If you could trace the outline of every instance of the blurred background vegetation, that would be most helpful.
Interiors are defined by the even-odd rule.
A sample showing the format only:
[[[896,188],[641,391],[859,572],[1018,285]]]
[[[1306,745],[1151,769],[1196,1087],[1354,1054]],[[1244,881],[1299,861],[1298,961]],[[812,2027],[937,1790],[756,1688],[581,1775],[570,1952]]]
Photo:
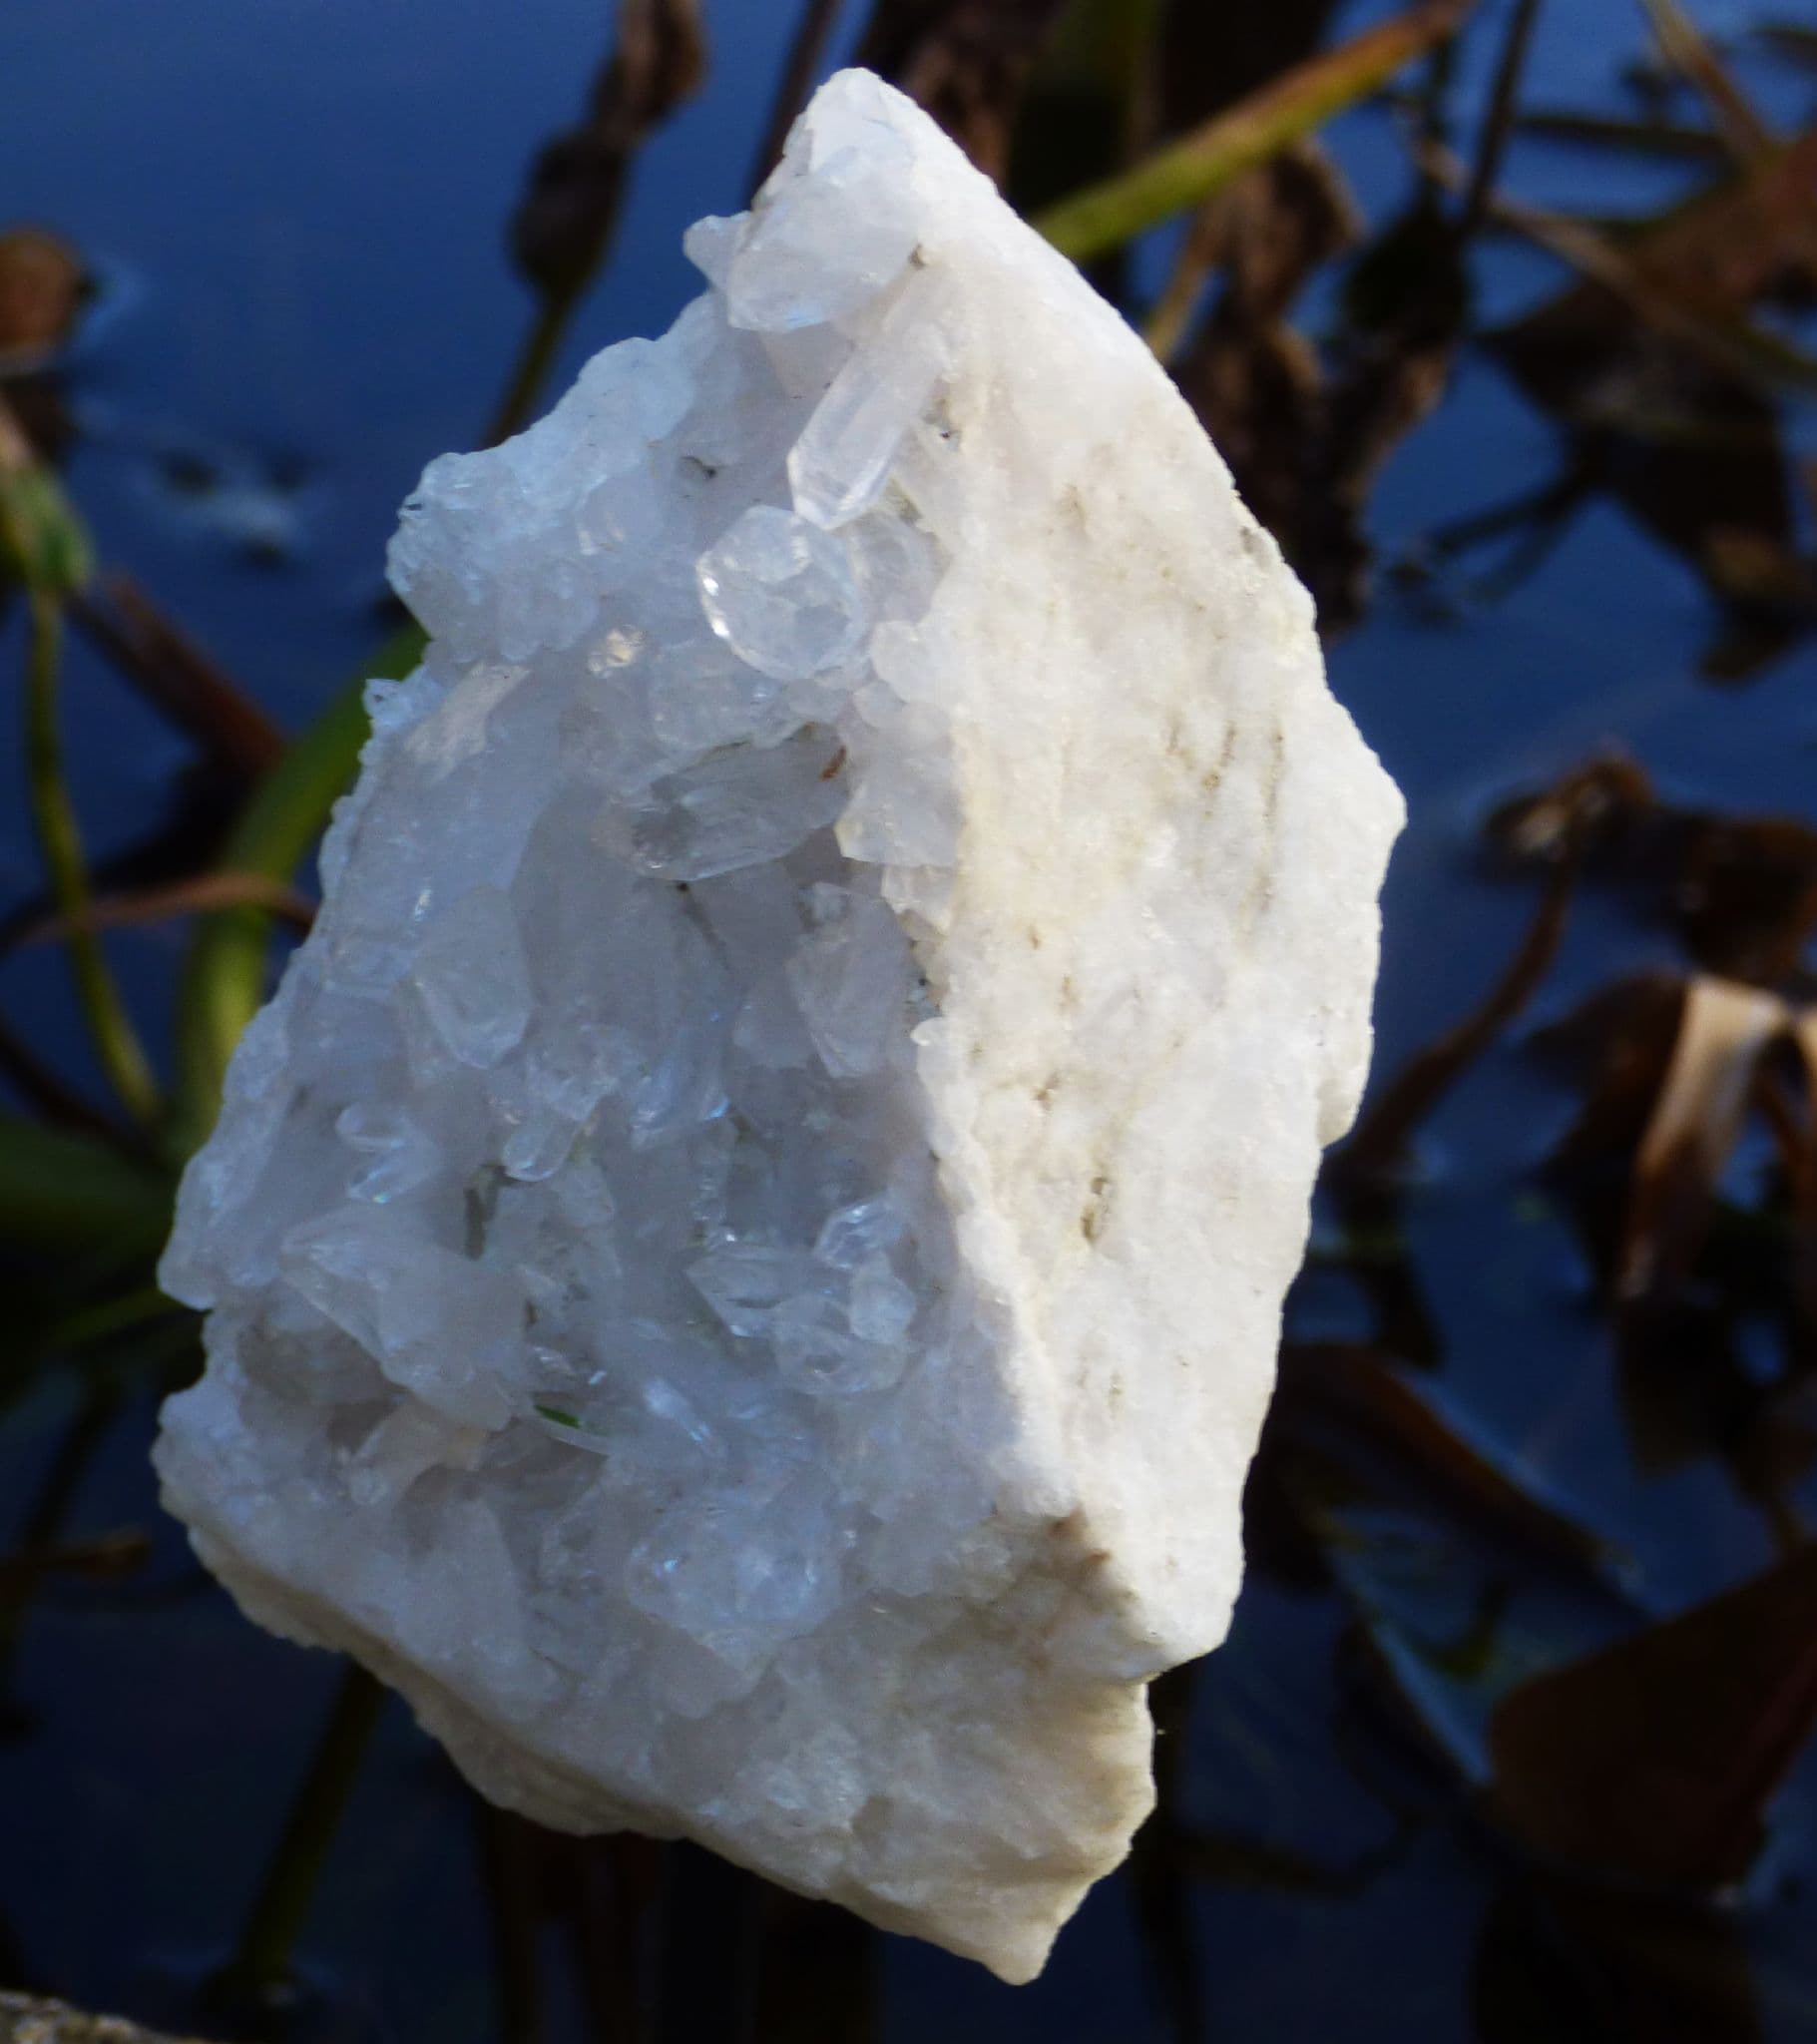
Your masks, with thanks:
[[[821,2044],[1074,2040],[1734,2044],[1817,2038],[1817,26],[1797,0],[9,0],[0,29],[0,1983],[226,2039]],[[312,909],[310,850],[360,742],[359,680],[406,670],[419,643],[376,579],[387,524],[426,458],[521,426],[607,340],[665,325],[689,292],[680,229],[744,201],[817,78],[856,58],[917,96],[1143,331],[1317,598],[1335,685],[1409,793],[1414,817],[1390,886],[1378,1071],[1360,1128],[1329,1164],[1248,1506],[1251,1576],[1228,1647],[1158,1686],[1160,1810],[1028,1990],[773,1890],[686,1847],[558,1838],[484,1806],[374,1687],[245,1627],[159,1513],[145,1456],[159,1399],[198,1368],[197,1326],[152,1281],[176,1173],[211,1121],[225,1057]],[[0,2039],[42,2020],[0,1995]]]

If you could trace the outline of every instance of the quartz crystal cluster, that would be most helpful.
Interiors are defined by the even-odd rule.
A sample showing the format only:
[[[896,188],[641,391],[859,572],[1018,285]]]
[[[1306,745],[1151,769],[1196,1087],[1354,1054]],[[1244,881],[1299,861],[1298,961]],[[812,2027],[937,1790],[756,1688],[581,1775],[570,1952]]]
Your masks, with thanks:
[[[390,573],[432,640],[415,676],[371,687],[372,740],[322,852],[323,913],[235,1056],[219,1128],[187,1176],[163,1281],[209,1314],[207,1374],[168,1406],[157,1458],[170,1504],[250,1616],[295,1639],[347,1648],[399,1689],[485,1793],[555,1826],[688,1834],[773,1877],[1029,1978],[1087,1885],[1119,1860],[1150,1800],[1146,1681],[1222,1636],[1240,1573],[1239,1495],[1269,1390],[1280,1298],[1302,1253],[1316,1156],[1352,1115],[1368,1054],[1378,886],[1400,801],[1324,685],[1307,599],[1140,342],[909,102],[857,71],[823,88],[749,215],[699,222],[685,248],[710,284],[663,338],[608,348],[543,422],[498,449],[434,461],[404,511]]]

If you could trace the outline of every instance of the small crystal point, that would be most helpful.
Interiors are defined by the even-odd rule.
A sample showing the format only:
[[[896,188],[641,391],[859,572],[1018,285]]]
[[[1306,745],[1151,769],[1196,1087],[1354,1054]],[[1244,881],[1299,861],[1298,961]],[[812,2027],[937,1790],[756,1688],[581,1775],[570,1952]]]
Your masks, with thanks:
[[[838,539],[805,520],[766,504],[748,509],[698,561],[696,571],[703,608],[713,630],[738,657],[760,672],[782,680],[805,679],[840,665],[854,653],[867,627],[865,603],[849,558]]]
[[[856,350],[833,379],[787,456],[793,508],[804,518],[829,530],[852,522],[877,504],[908,434],[928,408],[945,365],[943,333],[935,298],[939,279],[925,272],[912,278],[880,321],[873,342],[887,361],[882,374],[870,349]]]
[[[663,804],[634,828],[638,862],[645,870],[681,881],[702,880],[782,858],[814,832],[834,822],[846,803],[847,791],[839,782],[838,740],[824,728],[808,727],[776,748],[741,747],[721,751],[653,789],[653,801]]]
[[[907,143],[883,122],[868,121],[807,176],[786,161],[773,178],[725,267],[724,286],[728,317],[734,327],[783,332],[823,325],[866,304],[907,265],[920,236],[912,187],[915,155]]]
[[[522,1039],[530,1018],[532,997],[526,960],[508,896],[495,887],[479,886],[466,893],[443,914],[423,942],[411,976],[429,1019],[450,1054],[463,1063],[482,1068],[496,1065]]]

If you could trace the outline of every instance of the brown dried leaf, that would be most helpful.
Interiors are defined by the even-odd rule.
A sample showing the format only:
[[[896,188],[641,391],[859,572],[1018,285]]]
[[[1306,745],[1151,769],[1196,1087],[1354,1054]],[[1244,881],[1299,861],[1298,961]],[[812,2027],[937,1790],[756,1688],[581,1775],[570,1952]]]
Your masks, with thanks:
[[[1658,1298],[1674,1290],[1690,1271],[1707,1232],[1715,1186],[1741,1132],[1762,1053],[1789,1023],[1789,1011],[1777,995],[1701,974],[1687,988],[1672,1057],[1635,1159],[1615,1281],[1617,1294],[1627,1304]]]
[[[1788,1272],[1793,1299],[1807,1339],[1817,1343],[1817,1010],[1807,1007],[1793,1014],[1789,1029],[1803,1079],[1802,1099],[1788,1100],[1781,1086],[1773,1082],[1762,1089],[1762,1105],[1777,1146],[1793,1233]]]
[[[1224,249],[1228,296],[1252,323],[1283,320],[1316,270],[1356,244],[1363,221],[1342,174],[1318,145],[1307,141],[1286,150],[1270,164],[1251,174],[1228,194]]]
[[[1666,879],[1666,906],[1688,951],[1706,972],[1773,988],[1798,977],[1808,939],[1817,923],[1817,829],[1797,817],[1730,817],[1708,812],[1688,812],[1677,817],[1675,859]]]
[[[1710,581],[1733,602],[1752,608],[1817,611],[1817,570],[1784,543],[1750,528],[1711,525],[1703,533],[1703,562]]]
[[[1717,1891],[1741,1879],[1761,1845],[1770,1800],[1817,1724],[1817,1547],[1807,1546],[1748,1582],[1576,1664],[1520,1686],[1498,1706],[1489,1731],[1495,1774],[1488,1808],[1498,1822],[1537,1853],[1595,1874],[1634,1882],[1649,1890]]]
[[[1168,361],[1185,331],[1205,283],[1214,270],[1222,270],[1219,304],[1192,357],[1197,390],[1213,405],[1221,377],[1219,358],[1274,339],[1293,304],[1315,270],[1353,245],[1360,232],[1360,218],[1341,174],[1315,143],[1297,144],[1210,199],[1195,217],[1172,272],[1143,329],[1157,357]]]
[[[284,736],[261,707],[206,652],[125,575],[104,575],[100,589],[84,591],[72,606],[75,619],[104,650],[141,694],[179,729],[194,739],[219,766],[238,776],[260,777],[275,765],[286,747]]]
[[[1593,1567],[1611,1560],[1611,1546],[1565,1509],[1540,1495],[1533,1482],[1510,1471],[1487,1443],[1473,1436],[1464,1414],[1445,1410],[1439,1393],[1421,1388],[1377,1348],[1364,1344],[1288,1342],[1281,1349],[1277,1409],[1270,1423],[1300,1437],[1322,1422],[1336,1421],[1346,1439],[1366,1443],[1408,1474],[1423,1495],[1441,1500],[1453,1516],[1537,1550],[1553,1560]]]
[[[1740,317],[1791,270],[1810,272],[1817,263],[1817,212],[1811,198],[1817,179],[1817,129],[1808,129],[1746,174],[1703,195],[1618,245],[1589,228],[1503,202],[1498,209],[1507,224],[1543,237],[1584,274],[1581,281],[1504,331],[1498,343],[1522,379],[1555,408],[1579,408],[1585,392],[1607,378],[1610,358],[1627,356],[1635,342],[1635,321],[1646,322],[1727,372],[1751,374],[1757,365],[1734,330]]]
[[[1780,1152],[1780,1187],[1750,1213],[1723,1204],[1707,1169],[1692,1173],[1695,1189],[1670,1252],[1677,1265],[1644,1296],[1622,1297],[1614,1325],[1617,1398],[1634,1467],[1648,1478],[1714,1459],[1725,1465],[1739,1492],[1761,1511],[1781,1548],[1804,1538],[1793,1497],[1817,1453],[1817,1403],[1800,1387],[1800,1357],[1817,1354],[1817,1120],[1789,1043],[1776,1034],[1753,1060],[1744,1082],[1744,1107],[1758,1113]],[[1546,1164],[1546,1183],[1568,1212],[1591,1270],[1617,1295],[1642,1195],[1637,1156],[1661,1113],[1685,1025],[1691,983],[1657,972],[1616,982],[1543,1033],[1540,1042],[1583,1090],[1579,1119]],[[1777,1329],[1785,1362],[1774,1378],[1761,1377],[1759,1333]]]
[[[1355,241],[1356,222],[1347,193],[1309,146],[1255,172],[1209,204],[1147,325],[1147,338],[1163,360],[1172,357],[1206,275],[1221,261],[1228,279],[1216,305],[1179,360],[1175,379],[1231,467],[1240,492],[1315,595],[1322,629],[1331,634],[1355,620],[1363,606],[1369,554],[1360,519],[1372,477],[1386,453],[1426,413],[1443,388],[1449,353],[1408,349],[1386,374],[1364,366],[1335,383],[1320,352],[1286,320],[1287,310],[1312,272]]]
[[[556,137],[540,154],[510,230],[511,247],[520,270],[549,298],[559,300],[576,294],[592,275],[617,223],[630,165],[646,136],[695,90],[705,71],[705,43],[697,0],[622,0],[615,49],[595,81],[587,116],[579,126]]]
[[[27,1548],[0,1555],[0,1605],[32,1592],[45,1574],[73,1575],[89,1581],[112,1581],[142,1569],[152,1556],[151,1538],[140,1528],[128,1528],[116,1532],[52,1546]]]
[[[1517,858],[1553,861],[1570,855],[1580,843],[1587,852],[1597,847],[1613,830],[1658,806],[1653,786],[1643,768],[1623,755],[1610,754],[1574,768],[1540,791],[1505,802],[1492,813],[1485,828],[1490,841]]]
[[[1817,28],[1782,20],[1777,22],[1762,23],[1754,32],[1758,41],[1782,59],[1808,70],[1817,71]]]
[[[1733,317],[1769,291],[1794,268],[1808,275],[1817,267],[1817,207],[1812,206],[1817,180],[1817,128],[1809,128],[1772,150],[1745,176],[1679,209],[1645,232],[1627,251],[1639,270],[1672,290],[1711,320]]]
[[[1808,580],[1796,558],[1791,480],[1775,407],[1781,388],[1811,382],[1817,365],[1746,314],[1766,294],[1817,278],[1817,129],[1763,156],[1754,169],[1619,242],[1577,224],[1498,201],[1503,221],[1535,236],[1582,271],[1584,280],[1495,337],[1495,348],[1523,388],[1574,431],[1580,467],[1619,500],[1632,518],[1687,558],[1730,612],[1731,624],[1705,664],[1717,678],[1739,679],[1755,671],[1810,622]]]
[[[1548,1024],[1534,1039],[1537,1050],[1581,1088],[1586,1103],[1579,1129],[1567,1138],[1567,1147],[1587,1153],[1619,1152],[1625,1169],[1646,1125],[1669,1063],[1684,999],[1684,980],[1674,972],[1659,970],[1624,976],[1603,986],[1565,1016]]]
[[[1657,155],[1672,160],[1721,165],[1728,156],[1721,141],[1702,127],[1685,126],[1658,119],[1632,120],[1589,114],[1574,110],[1529,108],[1518,114],[1516,124],[1521,133],[1545,140],[1638,155]]]
[[[1398,1169],[1417,1130],[1466,1071],[1497,1041],[1538,992],[1558,954],[1590,834],[1601,824],[1612,799],[1632,798],[1645,779],[1621,762],[1595,763],[1551,790],[1552,810],[1535,809],[1526,826],[1530,836],[1543,827],[1556,847],[1547,888],[1519,948],[1499,979],[1477,1007],[1407,1063],[1372,1100],[1334,1165],[1341,1178],[1377,1176]]]
[[[1555,784],[1501,805],[1486,825],[1490,841],[1517,861],[1553,860],[1570,819],[1583,819],[1587,876],[1616,883],[1633,896],[1640,914],[1672,928],[1696,965],[1709,974],[1800,995],[1812,987],[1803,955],[1817,921],[1817,828],[1798,816],[1731,815],[1674,806],[1659,799],[1641,768],[1616,756],[1574,769]]]
[[[1328,520],[1322,510],[1307,518],[1310,505],[1329,502],[1317,487],[1317,449],[1328,397],[1320,355],[1304,336],[1283,323],[1246,327],[1239,315],[1223,316],[1221,311],[1208,320],[1177,372],[1180,387],[1230,467],[1245,504],[1276,539],[1289,559],[1303,571],[1313,544],[1323,541]],[[1165,326],[1158,323],[1148,337],[1162,351],[1169,340]],[[1314,576],[1315,583],[1329,584],[1330,576]]]
[[[1744,163],[1759,161],[1770,153],[1775,143],[1772,132],[1734,82],[1698,27],[1677,0],[1643,0],[1662,56],[1703,97],[1731,151]]]
[[[79,256],[59,238],[41,229],[21,228],[0,235],[0,373],[17,373],[46,361],[67,339],[88,288],[87,273]]]
[[[275,915],[305,932],[315,919],[315,902],[294,887],[249,872],[206,872],[166,885],[100,895],[92,901],[83,927],[89,930],[135,927],[223,909],[253,907]],[[62,917],[50,916],[22,925],[1,948],[67,941],[74,927]]]
[[[1685,998],[1683,980],[1675,973],[1651,972],[1615,980],[1535,1035],[1534,1047],[1583,1097],[1577,1117],[1547,1160],[1543,1178],[1569,1213],[1587,1261],[1604,1286],[1611,1289],[1626,1221],[1632,1161],[1665,1079]]]

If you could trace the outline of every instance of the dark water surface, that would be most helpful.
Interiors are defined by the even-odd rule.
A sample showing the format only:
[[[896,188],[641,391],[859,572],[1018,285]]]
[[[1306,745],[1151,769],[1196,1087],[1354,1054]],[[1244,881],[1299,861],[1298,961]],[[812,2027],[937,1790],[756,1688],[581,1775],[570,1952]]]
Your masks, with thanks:
[[[1608,1976],[1470,1803],[1487,1777],[1486,1711],[1506,1686],[1735,1583],[1774,1561],[1774,1529],[1715,1447],[1645,1462],[1573,1217],[1537,1175],[1576,1102],[1528,1039],[1625,972],[1686,965],[1668,918],[1591,887],[1533,1011],[1451,1093],[1425,1131],[1398,1220],[1430,1333],[1427,1378],[1525,1482],[1620,1551],[1600,1570],[1512,1563],[1500,1535],[1454,1514],[1362,1499],[1318,1568],[1262,1544],[1229,1645],[1170,1694],[1170,1810],[1191,1849],[1103,1884],[1036,1985],[1016,1992],[925,1946],[875,1939],[872,2027],[829,1972],[827,2008],[774,2036],[950,2043],[1168,2038],[1185,2027],[1223,2044],[1590,2037],[1817,2038],[1817,1926],[1807,1765],[1727,1926],[1757,1981],[1680,2028],[1644,2012],[1600,2030],[1584,2014]],[[42,221],[86,253],[105,288],[64,382],[78,432],[65,471],[108,560],[126,565],[294,731],[377,639],[378,562],[398,504],[428,456],[477,438],[531,314],[501,253],[502,226],[537,143],[576,114],[607,37],[598,6],[562,0],[8,0],[0,8],[0,223]],[[1705,672],[1725,625],[1704,577],[1606,494],[1591,494],[1533,572],[1500,595],[1474,586],[1521,538],[1430,567],[1432,531],[1548,482],[1568,437],[1482,350],[1468,350],[1440,409],[1393,454],[1369,512],[1385,574],[1366,621],[1331,649],[1334,685],[1407,792],[1413,817],[1388,886],[1378,1079],[1481,999],[1532,917],[1539,882],[1488,865],[1478,835],[1491,804],[1618,746],[1677,803],[1817,821],[1817,650],[1795,632],[1741,684]],[[336,1684],[335,1666],[258,1634],[195,1576],[152,1496],[149,1399],[113,1430],[74,1502],[72,1531],[159,1525],[152,1569],[124,1586],[63,1589],[32,1607],[9,1685],[23,1717],[0,1737],[0,1973],[95,2005],[201,2023],[187,1998],[230,1946]],[[359,1784],[301,1947],[339,2035],[449,2044],[498,2038],[494,1951],[469,1800],[441,1759],[394,1708]],[[714,60],[705,90],[644,151],[616,253],[578,322],[559,375],[609,340],[664,327],[693,286],[678,243],[687,221],[738,205],[794,12],[769,0],[708,0]],[[98,855],[146,830],[185,764],[187,749],[78,647],[66,685],[75,791]],[[1551,108],[1610,109],[1644,30],[1628,0],[1560,0],[1543,13],[1529,90]],[[1601,215],[1651,213],[1702,175],[1693,166],[1525,140],[1512,153],[1510,184],[1535,201]],[[0,1548],[66,1434],[74,1391],[56,1376],[0,1417]],[[86,1076],[59,960],[28,952],[0,966],[0,994],[45,1050]],[[1343,119],[1327,137],[1372,218],[1391,210],[1408,176],[1388,108]],[[1297,1342],[1373,1340],[1377,1313],[1354,1270],[1325,1264],[1301,1283],[1288,1319]],[[1480,317],[1509,317],[1562,283],[1552,258],[1501,240],[1477,251]],[[117,957],[148,1017],[166,1013],[181,933],[164,926],[122,938]],[[0,898],[38,885],[11,739],[0,754]],[[732,1905],[704,1880],[697,1922],[669,1945],[708,1975],[733,1966]],[[1452,108],[1467,135],[1481,111],[1504,8],[1492,5],[1462,49]],[[1755,51],[1736,70],[1786,124],[1808,116],[1809,85]],[[591,2035],[557,1943],[547,1936],[550,2037]],[[1763,11],[1708,4],[1704,28],[1744,33]],[[1743,1376],[1776,1368],[1758,1327],[1743,1340]],[[1785,419],[1792,450],[1812,451],[1808,409]],[[0,625],[0,674],[16,672],[17,646]]]

